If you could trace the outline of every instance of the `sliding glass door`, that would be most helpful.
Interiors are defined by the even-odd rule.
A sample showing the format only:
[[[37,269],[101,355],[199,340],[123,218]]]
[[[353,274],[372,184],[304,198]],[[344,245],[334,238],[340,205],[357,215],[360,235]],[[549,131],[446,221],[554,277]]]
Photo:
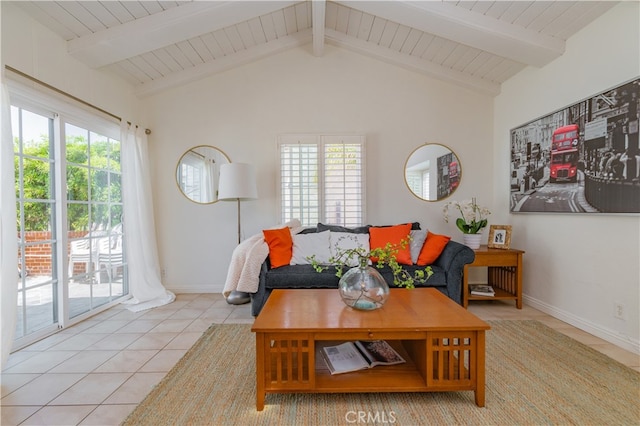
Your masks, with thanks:
[[[125,234],[122,211],[120,156],[120,142],[98,131],[89,130],[91,123],[85,123],[36,108],[12,106],[12,127],[14,143],[19,255],[18,310],[15,347],[20,347],[87,317],[128,294]]]
[[[116,298],[124,295],[126,276],[123,236],[120,160],[120,142],[84,128],[66,123],[65,128],[65,136],[67,196],[67,228],[70,244],[68,273],[71,283],[69,318],[73,318],[105,304]]]
[[[56,259],[59,245],[56,225],[56,210],[53,133],[53,116],[42,115],[18,108],[12,106],[11,111],[15,158],[14,157],[16,187],[18,242],[19,255],[18,310],[15,339],[22,339],[29,335],[46,333],[56,328],[58,321],[58,287],[59,283]]]

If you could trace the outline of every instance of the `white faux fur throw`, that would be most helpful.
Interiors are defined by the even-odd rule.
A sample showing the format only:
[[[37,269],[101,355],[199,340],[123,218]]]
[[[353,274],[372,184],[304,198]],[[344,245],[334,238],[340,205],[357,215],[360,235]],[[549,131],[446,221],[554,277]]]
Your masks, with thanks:
[[[265,242],[263,232],[250,237],[242,242],[234,249],[223,292],[226,299],[233,290],[249,293],[254,293],[258,292],[259,277],[261,266],[269,254],[269,248],[267,243]],[[299,219],[294,219],[284,225],[290,228],[292,234],[299,233],[302,229]]]

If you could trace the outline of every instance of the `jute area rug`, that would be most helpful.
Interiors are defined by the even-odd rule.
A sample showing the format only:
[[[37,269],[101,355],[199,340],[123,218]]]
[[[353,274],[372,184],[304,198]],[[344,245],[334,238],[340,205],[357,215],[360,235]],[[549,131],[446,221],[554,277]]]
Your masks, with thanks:
[[[125,421],[124,425],[354,425],[366,424],[403,425],[463,424],[472,425],[640,425],[640,374],[594,350],[536,321],[490,321],[492,328],[486,335],[486,407],[480,408],[475,405],[473,392],[329,394],[267,394],[265,410],[259,413],[255,407],[255,338],[248,325],[213,325]]]

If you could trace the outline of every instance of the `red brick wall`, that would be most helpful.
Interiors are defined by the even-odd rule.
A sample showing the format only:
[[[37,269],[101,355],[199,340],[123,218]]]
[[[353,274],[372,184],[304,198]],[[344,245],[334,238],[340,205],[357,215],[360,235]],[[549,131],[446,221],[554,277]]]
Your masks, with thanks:
[[[50,275],[52,270],[51,265],[51,244],[49,241],[51,238],[51,232],[47,231],[30,231],[25,233],[25,242],[35,242],[42,241],[42,244],[29,245],[25,249],[25,259],[27,272],[31,275]],[[88,232],[84,231],[73,231],[68,234],[68,239],[82,237]],[[84,272],[85,268],[84,264],[76,264],[74,268],[74,274]],[[67,248],[67,257],[70,249],[70,244]]]

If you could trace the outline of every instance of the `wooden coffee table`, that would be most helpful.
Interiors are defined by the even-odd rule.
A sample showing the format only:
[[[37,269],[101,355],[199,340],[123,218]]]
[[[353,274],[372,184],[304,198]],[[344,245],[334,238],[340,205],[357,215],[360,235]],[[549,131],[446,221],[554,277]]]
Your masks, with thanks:
[[[390,297],[382,308],[372,311],[359,311],[348,307],[341,301],[338,291],[333,289],[312,289],[274,290],[253,325],[252,331],[256,333],[257,411],[263,411],[266,393],[406,392],[453,391],[473,390],[475,394],[475,403],[481,407],[485,405],[485,331],[491,327],[434,288],[391,289]],[[351,340],[373,340],[386,339],[405,359],[407,363],[391,366],[378,366],[370,369],[336,375],[331,375],[319,352],[323,346]]]

